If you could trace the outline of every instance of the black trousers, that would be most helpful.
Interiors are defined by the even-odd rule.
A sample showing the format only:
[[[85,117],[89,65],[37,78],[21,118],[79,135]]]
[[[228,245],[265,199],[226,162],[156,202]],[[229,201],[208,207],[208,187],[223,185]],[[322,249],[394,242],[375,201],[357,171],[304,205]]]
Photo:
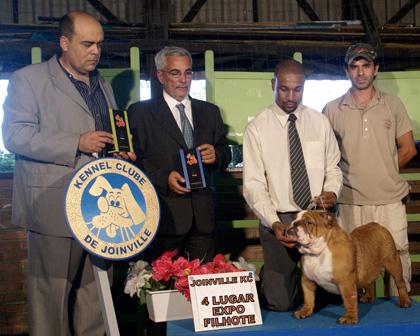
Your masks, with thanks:
[[[194,222],[193,225],[189,232],[185,235],[161,235],[157,234],[157,236],[150,247],[145,251],[145,255],[140,258],[145,259],[149,262],[151,262],[162,255],[166,251],[171,251],[175,249],[179,250],[179,255],[184,257],[191,261],[192,260],[198,258],[204,263],[212,260],[215,255],[215,236],[214,232],[210,233],[201,233],[196,226]]]
[[[297,308],[302,302],[302,298],[300,282],[300,273],[298,267],[298,263],[300,259],[300,254],[296,248],[287,248],[277,240],[272,230],[260,224],[259,231],[261,244],[263,249],[264,261],[264,265],[262,273],[261,293],[262,305],[268,309],[278,311],[288,311]],[[289,223],[295,219],[295,213],[287,213],[283,214],[278,214],[282,223]]]

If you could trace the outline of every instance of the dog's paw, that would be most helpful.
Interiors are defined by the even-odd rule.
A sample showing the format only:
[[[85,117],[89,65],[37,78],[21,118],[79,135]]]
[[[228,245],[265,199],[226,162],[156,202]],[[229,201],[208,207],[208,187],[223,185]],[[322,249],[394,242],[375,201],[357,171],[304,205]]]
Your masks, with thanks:
[[[400,299],[396,304],[401,308],[407,308],[411,307],[411,303],[409,299],[407,300]]]
[[[343,324],[357,324],[358,322],[358,318],[357,316],[349,315],[345,315],[341,317],[337,320],[338,323]]]
[[[304,307],[298,311],[294,312],[293,315],[295,318],[300,319],[304,319],[311,316],[313,312],[313,310]]]
[[[373,302],[375,298],[373,296],[366,294],[365,294],[359,298],[359,302],[365,304],[371,303]]]

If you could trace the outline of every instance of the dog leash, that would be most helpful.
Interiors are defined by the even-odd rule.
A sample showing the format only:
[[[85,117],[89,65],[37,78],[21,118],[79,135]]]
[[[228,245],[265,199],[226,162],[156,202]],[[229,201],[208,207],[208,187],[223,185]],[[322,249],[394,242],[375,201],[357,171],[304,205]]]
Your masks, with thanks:
[[[313,201],[311,201],[311,202],[306,209],[307,210],[317,210],[318,205]],[[324,211],[326,211],[326,209],[323,201],[323,197],[320,197],[321,204],[323,212]]]

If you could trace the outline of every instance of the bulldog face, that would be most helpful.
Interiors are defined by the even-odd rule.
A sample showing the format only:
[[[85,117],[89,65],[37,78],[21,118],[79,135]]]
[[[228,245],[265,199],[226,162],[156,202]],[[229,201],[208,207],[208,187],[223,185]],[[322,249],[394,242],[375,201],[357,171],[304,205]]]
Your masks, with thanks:
[[[286,231],[286,235],[296,238],[299,245],[298,246],[299,251],[303,254],[318,254],[325,247],[328,237],[328,233],[336,223],[335,217],[332,214],[325,211],[310,210],[308,211],[302,211],[298,213],[297,217]]]

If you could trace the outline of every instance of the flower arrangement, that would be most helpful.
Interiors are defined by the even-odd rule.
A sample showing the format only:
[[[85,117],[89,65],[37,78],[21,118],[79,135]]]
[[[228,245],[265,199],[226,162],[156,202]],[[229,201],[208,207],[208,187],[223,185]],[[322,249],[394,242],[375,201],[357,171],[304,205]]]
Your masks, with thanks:
[[[140,298],[141,292],[145,290],[157,291],[171,289],[177,289],[190,301],[190,295],[188,283],[188,275],[209,274],[246,271],[252,271],[255,273],[256,269],[254,265],[246,262],[244,258],[240,257],[238,262],[232,262],[222,254],[216,255],[212,261],[201,265],[199,258],[190,261],[181,256],[174,259],[178,252],[178,250],[165,252],[150,265],[146,261],[140,260],[136,262],[130,262],[124,292],[132,297],[136,295]],[[255,279],[258,280],[257,274]]]

